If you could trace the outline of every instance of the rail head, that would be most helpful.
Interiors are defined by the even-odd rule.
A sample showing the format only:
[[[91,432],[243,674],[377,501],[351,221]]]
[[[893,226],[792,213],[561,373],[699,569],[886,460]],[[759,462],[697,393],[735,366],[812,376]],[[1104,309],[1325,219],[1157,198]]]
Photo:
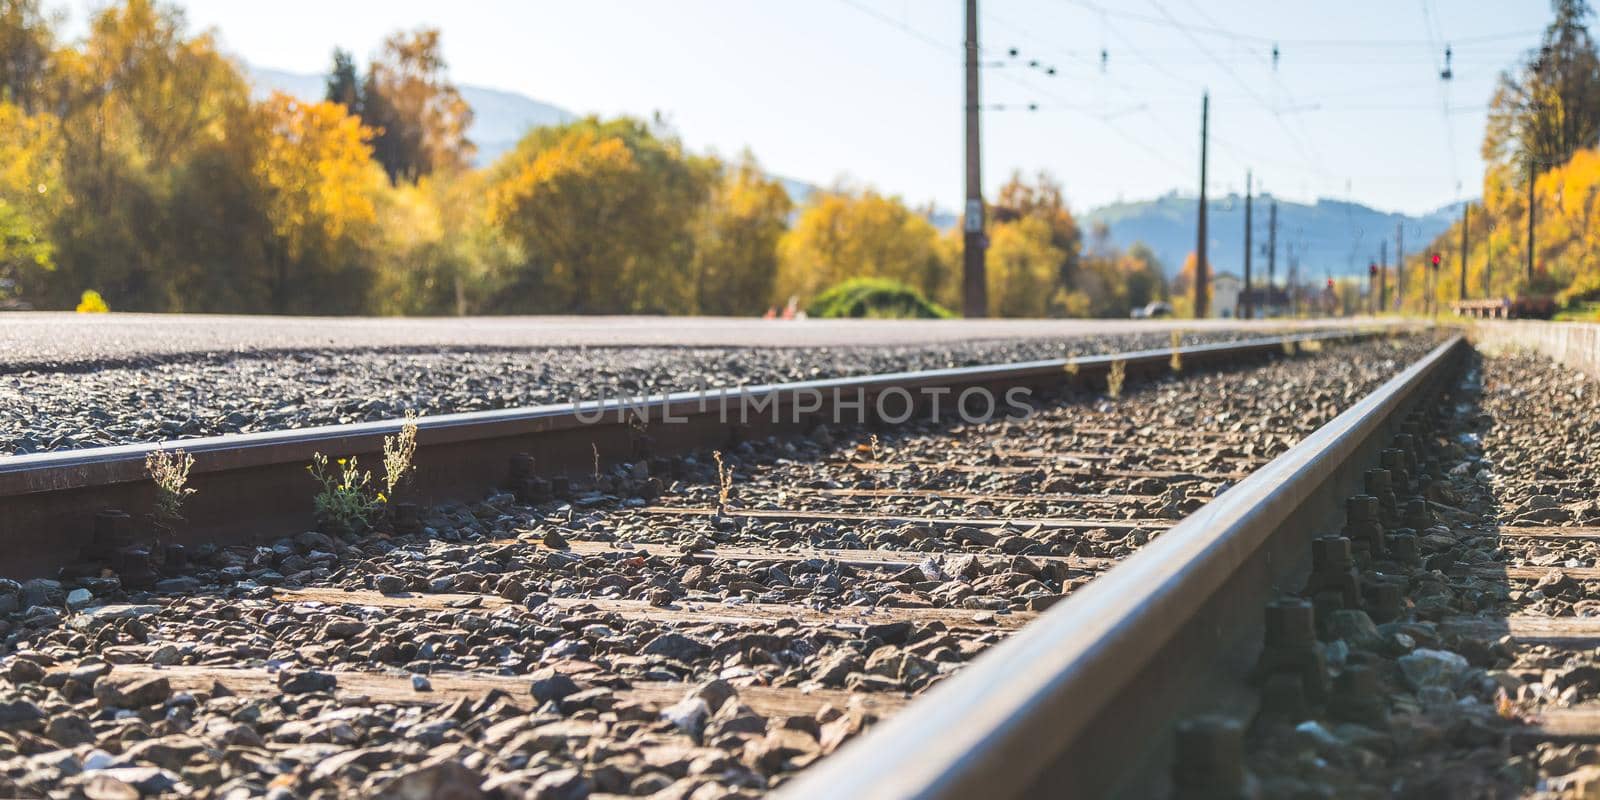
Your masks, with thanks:
[[[1018,796],[1033,788],[1035,779],[1080,740],[1096,736],[1092,724],[1150,661],[1236,573],[1346,461],[1360,453],[1442,373],[1465,340],[1456,334],[1321,428],[949,678],[899,713],[786,785],[779,796],[794,798],[945,798]]]

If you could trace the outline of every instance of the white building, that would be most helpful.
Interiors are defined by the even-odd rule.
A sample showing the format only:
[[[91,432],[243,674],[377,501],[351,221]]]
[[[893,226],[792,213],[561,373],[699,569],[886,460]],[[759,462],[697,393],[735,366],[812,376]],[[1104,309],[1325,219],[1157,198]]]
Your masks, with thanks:
[[[1215,275],[1211,282],[1212,295],[1210,303],[1210,315],[1219,318],[1234,318],[1238,317],[1240,293],[1243,287],[1241,278],[1231,273],[1223,272]]]

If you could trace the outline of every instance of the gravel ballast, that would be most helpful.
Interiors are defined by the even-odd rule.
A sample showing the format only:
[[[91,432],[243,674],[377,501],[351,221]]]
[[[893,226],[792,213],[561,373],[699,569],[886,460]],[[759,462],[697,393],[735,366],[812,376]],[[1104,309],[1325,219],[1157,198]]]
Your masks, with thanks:
[[[59,450],[399,418],[409,410],[421,415],[485,410],[623,396],[911,370],[989,364],[1170,346],[1169,333],[1054,339],[1019,339],[891,347],[753,348],[458,348],[388,351],[302,351],[261,355],[210,355],[160,363],[69,372],[33,371],[0,375],[0,456]],[[1259,332],[1215,331],[1183,335],[1185,345],[1257,337]]]
[[[1431,343],[1418,339],[1330,347],[1252,368],[1206,371],[1132,384],[1118,400],[1083,392],[1056,399],[1028,419],[916,424],[886,431],[820,428],[805,438],[745,442],[725,452],[625,465],[574,481],[560,496],[523,503],[506,493],[424,511],[416,534],[378,530],[345,537],[296,530],[260,547],[198,548],[165,568],[151,590],[126,588],[115,574],[0,586],[0,794],[322,797],[586,797],[599,794],[677,798],[748,797],[773,789],[922,692],[1230,484],[1231,475],[1280,453],[1424,353]],[[939,518],[987,518],[1000,526],[852,519],[854,512]],[[1032,525],[1031,518],[1103,520],[1089,527]],[[760,513],[786,509],[821,517],[774,521]]]

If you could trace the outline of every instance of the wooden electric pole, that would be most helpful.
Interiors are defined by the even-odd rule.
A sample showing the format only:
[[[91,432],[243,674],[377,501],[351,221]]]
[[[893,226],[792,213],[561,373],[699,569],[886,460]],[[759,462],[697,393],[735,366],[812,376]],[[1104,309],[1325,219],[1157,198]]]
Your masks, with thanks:
[[[1208,316],[1208,287],[1209,277],[1206,251],[1207,247],[1207,152],[1209,92],[1203,93],[1202,108],[1200,155],[1200,180],[1197,227],[1196,266],[1194,294],[1194,317],[1198,319]]]
[[[1247,169],[1247,181],[1245,203],[1244,243],[1243,262],[1243,289],[1240,313],[1241,317],[1248,320],[1253,318],[1252,274],[1252,174]]]
[[[1387,309],[1387,260],[1386,241],[1380,239],[1379,270],[1378,274],[1379,286],[1379,299],[1378,308],[1380,313]]]
[[[1535,250],[1535,232],[1536,200],[1535,193],[1536,173],[1535,162],[1531,154],[1528,160],[1528,184],[1527,188],[1528,218],[1525,287],[1525,291],[1530,289],[1534,274]]]
[[[1396,256],[1396,306],[1403,309],[1404,277],[1403,221],[1396,226],[1396,239],[1397,243]]]
[[[987,243],[984,231],[984,206],[981,186],[980,97],[977,0],[966,0],[965,9],[965,166],[966,196],[963,220],[963,312],[967,318],[978,318],[987,315],[985,255]]]
[[[1460,266],[1460,281],[1458,293],[1458,300],[1463,302],[1467,300],[1467,282],[1468,278],[1467,271],[1468,249],[1468,228],[1470,213],[1470,203],[1464,203],[1461,230]]]

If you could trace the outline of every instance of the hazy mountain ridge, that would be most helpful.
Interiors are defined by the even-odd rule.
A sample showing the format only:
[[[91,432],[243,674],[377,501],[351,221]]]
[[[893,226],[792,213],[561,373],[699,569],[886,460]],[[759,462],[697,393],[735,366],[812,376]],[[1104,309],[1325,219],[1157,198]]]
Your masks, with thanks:
[[[1337,276],[1364,273],[1368,263],[1379,256],[1380,241],[1386,242],[1388,262],[1394,261],[1396,225],[1403,224],[1406,252],[1417,253],[1459,217],[1461,204],[1455,202],[1420,217],[1380,211],[1358,203],[1322,197],[1312,205],[1278,199],[1278,249],[1276,274],[1281,281],[1287,274],[1291,245],[1299,262],[1302,280],[1316,280],[1325,275]],[[1141,241],[1153,249],[1170,275],[1180,270],[1187,255],[1195,249],[1197,198],[1171,193],[1152,200],[1114,203],[1083,214],[1085,232],[1099,221],[1109,226],[1113,244],[1122,247]],[[1213,271],[1243,274],[1244,202],[1242,195],[1232,194],[1208,200],[1208,254]],[[1265,275],[1267,263],[1264,252],[1268,239],[1269,210],[1273,200],[1270,195],[1253,199],[1253,274]]]

